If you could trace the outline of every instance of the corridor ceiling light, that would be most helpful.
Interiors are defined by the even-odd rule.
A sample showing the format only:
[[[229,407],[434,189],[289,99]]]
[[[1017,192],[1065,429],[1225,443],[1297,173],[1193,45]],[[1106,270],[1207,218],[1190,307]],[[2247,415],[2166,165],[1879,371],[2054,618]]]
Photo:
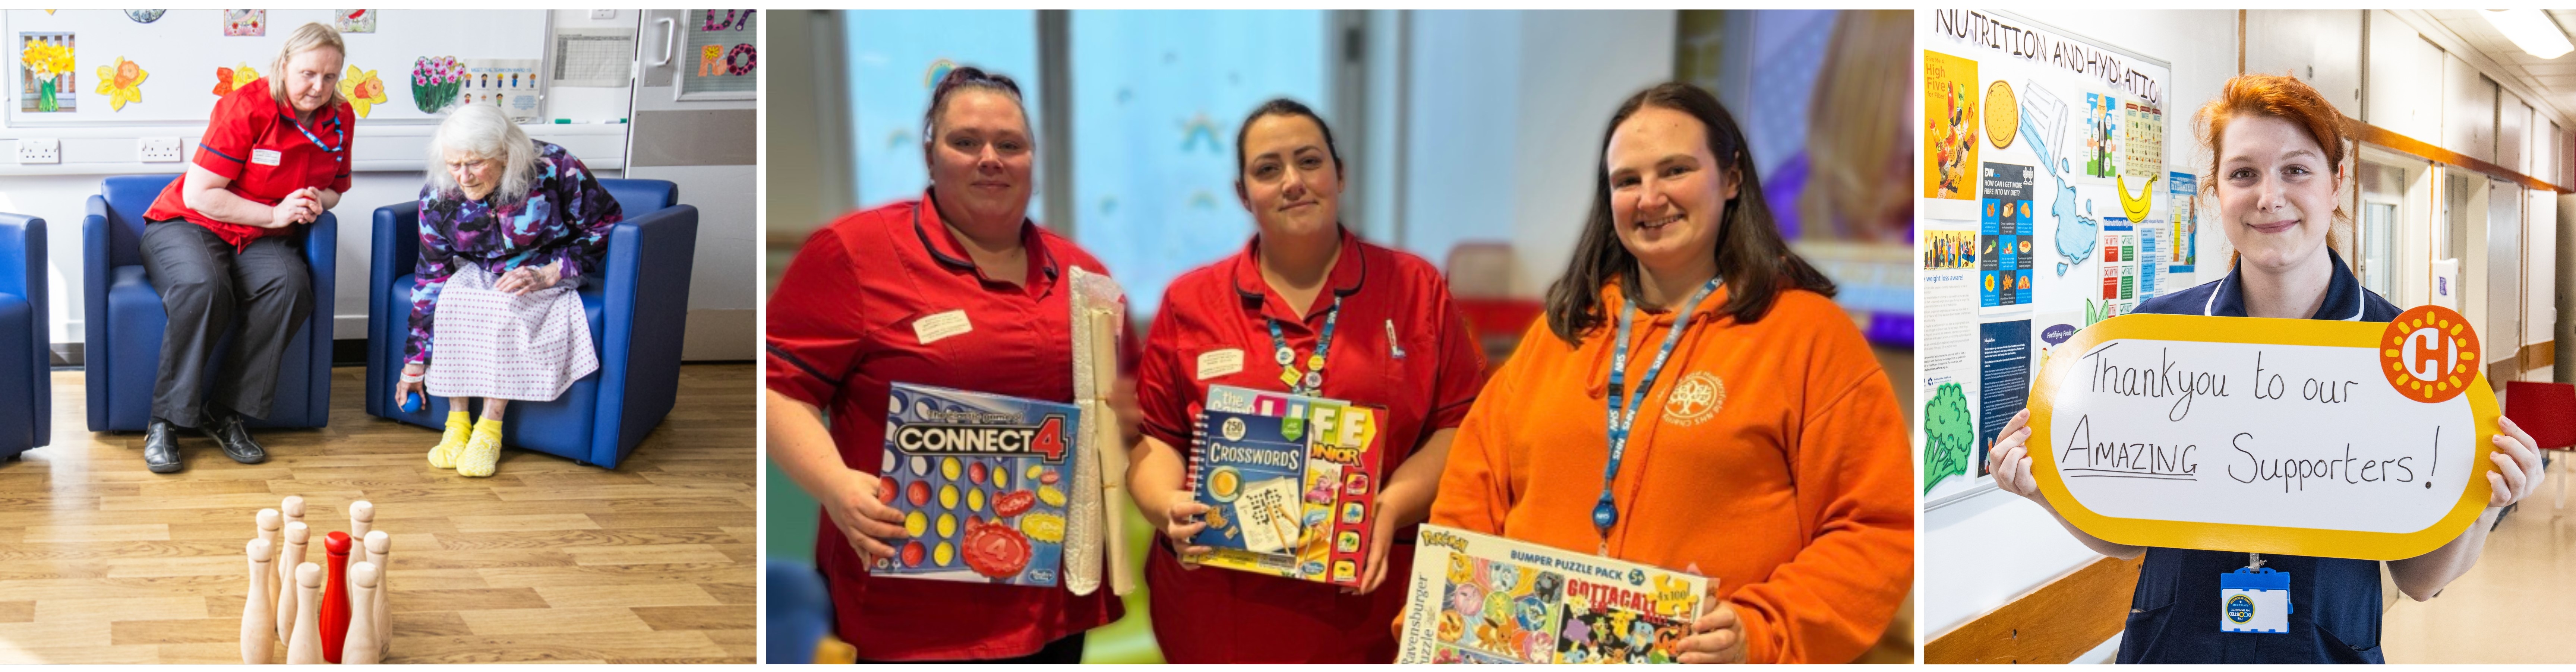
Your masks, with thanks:
[[[2547,14],[2537,9],[2509,9],[2505,10],[2484,10],[2480,13],[2490,23],[2524,51],[2540,59],[2553,59],[2576,50],[2576,44],[2571,44],[2567,36]]]

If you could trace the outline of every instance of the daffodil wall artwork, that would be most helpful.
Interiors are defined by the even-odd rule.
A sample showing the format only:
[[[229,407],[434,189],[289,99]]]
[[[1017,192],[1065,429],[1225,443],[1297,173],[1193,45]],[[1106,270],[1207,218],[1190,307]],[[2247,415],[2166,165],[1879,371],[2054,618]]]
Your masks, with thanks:
[[[386,89],[377,72],[372,70],[364,70],[351,64],[339,85],[342,95],[353,107],[355,112],[362,118],[370,116],[372,106],[385,103],[387,99]]]
[[[112,110],[121,112],[126,104],[142,102],[140,87],[148,74],[139,64],[119,56],[113,65],[101,66],[98,71],[99,81],[96,92],[107,96]]]
[[[74,68],[75,34],[70,32],[20,32],[21,48],[19,56],[21,112],[76,112],[77,73]]]
[[[245,62],[232,67],[216,67],[216,82],[211,93],[218,97],[227,95],[241,86],[245,86],[260,79],[260,74]]]

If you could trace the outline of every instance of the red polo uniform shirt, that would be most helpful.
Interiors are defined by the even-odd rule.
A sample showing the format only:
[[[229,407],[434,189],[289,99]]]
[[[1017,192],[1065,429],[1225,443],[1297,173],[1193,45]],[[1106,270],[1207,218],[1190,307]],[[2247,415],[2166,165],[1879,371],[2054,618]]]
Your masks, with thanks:
[[[812,235],[788,267],[769,304],[766,367],[767,388],[828,411],[837,450],[847,468],[869,474],[880,473],[890,384],[905,382],[1069,403],[1073,397],[1068,278],[1071,267],[1106,274],[1097,260],[1071,242],[1032,224],[1022,224],[1029,269],[1023,286],[984,276],[925,197],[848,215]],[[1047,643],[1116,620],[1124,610],[1106,588],[1080,597],[1062,589],[896,578],[874,579],[828,515],[822,517],[815,549],[819,568],[828,581],[840,637],[856,646],[859,658],[875,660],[946,660],[1006,658],[1033,654]],[[915,320],[963,311],[968,330],[915,331]]]
[[[1461,424],[1482,383],[1483,358],[1437,269],[1419,257],[1363,242],[1344,230],[1340,252],[1323,292],[1301,317],[1259,276],[1256,239],[1239,254],[1179,276],[1167,289],[1140,362],[1138,387],[1142,432],[1190,454],[1192,423],[1212,383],[1286,392],[1267,321],[1275,318],[1300,363],[1312,353],[1335,296],[1342,297],[1341,313],[1323,374],[1322,396],[1388,409],[1380,424],[1388,438],[1382,463],[1390,475],[1433,432]],[[1391,663],[1397,644],[1387,625],[1400,611],[1412,561],[1412,528],[1399,528],[1387,559],[1388,577],[1369,595],[1344,595],[1333,585],[1214,568],[1184,569],[1159,535],[1146,567],[1155,634],[1167,661],[1178,663],[1256,662]]]
[[[350,149],[354,119],[351,107],[343,101],[318,114],[310,126],[298,122],[291,108],[273,98],[266,78],[242,86],[217,101],[193,159],[195,165],[231,180],[225,189],[238,197],[272,207],[299,188],[320,187],[344,193],[351,187]],[[187,206],[182,197],[185,177],[171,182],[144,214],[147,221],[181,219],[202,225],[239,249],[255,238],[291,233],[292,227],[272,229],[215,220]]]

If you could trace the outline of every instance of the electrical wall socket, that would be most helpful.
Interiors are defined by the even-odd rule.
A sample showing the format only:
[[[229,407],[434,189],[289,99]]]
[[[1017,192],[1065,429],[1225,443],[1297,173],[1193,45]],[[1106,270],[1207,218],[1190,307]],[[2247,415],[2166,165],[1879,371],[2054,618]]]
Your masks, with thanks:
[[[137,139],[138,161],[147,163],[168,162],[179,162],[183,160],[181,139],[177,137],[146,137]]]
[[[617,10],[613,9],[594,9],[590,11],[589,18],[595,20],[612,20],[616,18]]]
[[[22,138],[17,140],[18,164],[61,164],[59,138]]]

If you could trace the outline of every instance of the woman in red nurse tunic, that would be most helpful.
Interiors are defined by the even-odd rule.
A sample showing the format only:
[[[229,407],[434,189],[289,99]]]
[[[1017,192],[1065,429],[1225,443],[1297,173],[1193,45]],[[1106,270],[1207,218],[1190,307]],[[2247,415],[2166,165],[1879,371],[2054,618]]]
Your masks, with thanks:
[[[1238,136],[1238,196],[1257,222],[1258,233],[1242,252],[1180,276],[1167,288],[1140,363],[1138,393],[1144,438],[1133,452],[1130,487],[1147,520],[1161,532],[1145,568],[1156,638],[1167,661],[1178,663],[1257,662],[1390,663],[1397,652],[1392,630],[1412,563],[1412,527],[1426,518],[1451,436],[1478,392],[1483,362],[1438,270],[1419,257],[1360,241],[1340,226],[1336,210],[1344,171],[1325,123],[1303,104],[1283,99],[1264,104],[1249,116]],[[1186,565],[1180,558],[1207,510],[1185,487],[1192,425],[1210,384],[1309,394],[1387,409],[1379,424],[1386,479],[1380,491],[1372,555],[1356,590],[1294,579]]]
[[[308,318],[313,302],[310,268],[289,237],[333,207],[352,181],[349,159],[354,114],[337,89],[346,50],[336,30],[311,22],[293,31],[272,66],[271,75],[227,93],[217,103],[185,176],[172,182],[147,210],[139,249],[151,284],[160,293],[167,317],[145,445],[146,467],[158,474],[182,470],[176,432],[191,427],[215,440],[228,457],[245,465],[263,462],[267,455],[243,426],[243,416],[259,418],[270,414],[286,346]],[[218,341],[235,322],[242,328],[224,354],[220,379],[203,379]]]
[[[868,563],[892,555],[908,536],[896,511],[879,499],[890,385],[903,382],[1066,403],[1073,401],[1070,278],[1073,269],[1104,273],[1091,254],[1024,218],[1032,189],[1033,143],[1015,82],[960,66],[937,86],[924,131],[932,185],[922,198],[851,214],[814,233],[791,262],[768,306],[767,363],[769,457],[824,509],[814,549],[835,610],[837,632],[866,661],[1080,662],[1086,630],[1117,620],[1123,610],[1108,589],[1078,596],[1065,588],[870,577]]]

